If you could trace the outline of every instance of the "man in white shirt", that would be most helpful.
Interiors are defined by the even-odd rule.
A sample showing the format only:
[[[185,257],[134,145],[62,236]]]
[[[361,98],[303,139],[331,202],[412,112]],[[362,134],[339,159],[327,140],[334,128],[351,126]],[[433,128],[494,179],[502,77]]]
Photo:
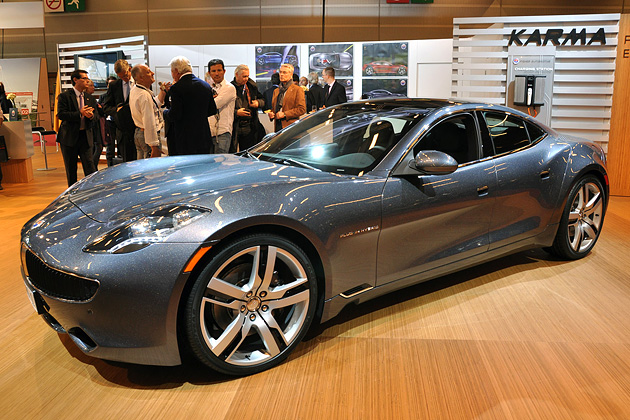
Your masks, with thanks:
[[[213,59],[208,62],[209,75],[212,80],[211,85],[215,92],[214,97],[218,113],[208,118],[211,131],[215,154],[222,154],[229,153],[233,127],[234,113],[236,94],[236,89],[231,83],[227,83],[224,78],[225,70],[223,61],[219,59]]]
[[[132,117],[136,127],[134,135],[134,140],[137,152],[137,159],[141,159],[161,156],[161,146],[162,130],[164,126],[164,122],[160,108],[163,102],[165,95],[165,91],[161,90],[158,96],[154,96],[151,90],[151,86],[155,81],[153,72],[145,64],[138,64],[133,67],[131,71],[132,76],[136,83],[135,87],[129,92],[129,101]]]

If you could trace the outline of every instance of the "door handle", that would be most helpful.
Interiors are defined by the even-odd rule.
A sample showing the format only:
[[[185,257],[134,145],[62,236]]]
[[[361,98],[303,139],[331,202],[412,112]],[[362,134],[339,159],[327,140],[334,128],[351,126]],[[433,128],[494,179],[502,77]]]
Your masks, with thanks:
[[[489,190],[488,186],[485,186],[477,188],[477,192],[479,196],[483,196],[487,195]]]
[[[545,170],[540,173],[540,178],[544,180],[545,179],[549,179],[550,175],[550,171],[549,170]]]

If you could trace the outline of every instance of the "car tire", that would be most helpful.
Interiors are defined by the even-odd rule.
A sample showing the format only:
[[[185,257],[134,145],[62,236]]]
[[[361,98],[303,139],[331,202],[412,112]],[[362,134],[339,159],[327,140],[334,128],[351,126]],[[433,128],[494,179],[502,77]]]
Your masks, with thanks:
[[[365,74],[369,76],[370,76],[374,75],[374,71],[373,67],[367,67],[365,70]]]
[[[407,71],[406,68],[401,66],[401,67],[398,68],[397,73],[397,74],[403,76],[401,75],[405,75]]]
[[[265,64],[265,59],[262,57],[260,57],[259,59],[258,57],[257,64],[261,66]]]
[[[587,175],[581,179],[572,187],[565,205],[558,230],[553,244],[547,251],[563,259],[574,260],[582,258],[590,252],[599,237],[603,223],[607,200],[605,190],[598,178],[592,175]]]
[[[187,341],[193,354],[203,363],[220,372],[231,375],[250,375],[273,367],[284,361],[304,337],[314,317],[317,304],[318,293],[315,271],[307,255],[295,244],[279,236],[268,234],[256,234],[238,239],[226,245],[215,255],[196,280],[185,304],[184,317]]]

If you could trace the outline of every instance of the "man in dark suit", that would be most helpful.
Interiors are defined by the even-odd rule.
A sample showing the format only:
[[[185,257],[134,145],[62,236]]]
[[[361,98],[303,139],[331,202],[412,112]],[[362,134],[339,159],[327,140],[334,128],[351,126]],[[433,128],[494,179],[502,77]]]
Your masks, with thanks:
[[[169,88],[170,106],[164,113],[164,117],[170,124],[169,133],[172,133],[168,140],[169,155],[180,155],[212,153],[211,133],[208,118],[217,113],[217,108],[214,100],[211,85],[193,75],[190,61],[185,57],[179,56],[172,59],[170,63],[171,72],[174,82]]]
[[[324,99],[324,103],[325,107],[328,107],[346,102],[347,100],[345,89],[340,83],[335,80],[335,71],[333,67],[327,67],[322,71],[322,76],[326,84],[324,87],[325,96]]]
[[[324,104],[324,90],[319,84],[319,78],[317,72],[310,72],[307,78],[309,83],[307,92],[306,99],[307,112],[315,111],[321,108]]]
[[[135,127],[133,124],[129,107],[129,93],[136,84],[131,77],[131,67],[125,59],[119,59],[114,65],[114,70],[120,79],[108,84],[108,88],[102,103],[105,114],[110,116],[116,126],[116,144],[112,144],[108,145],[106,156],[108,166],[113,166],[115,157],[114,148],[117,147],[119,156],[121,156],[123,162],[135,160],[137,156],[134,140]]]
[[[85,92],[89,81],[87,72],[83,70],[76,70],[70,75],[73,87],[58,96],[57,116],[61,121],[57,139],[60,145],[65,167],[68,187],[77,182],[77,162],[80,157],[85,177],[95,171],[92,154],[93,148],[92,123],[95,118],[94,110],[97,105],[95,99],[89,94]]]

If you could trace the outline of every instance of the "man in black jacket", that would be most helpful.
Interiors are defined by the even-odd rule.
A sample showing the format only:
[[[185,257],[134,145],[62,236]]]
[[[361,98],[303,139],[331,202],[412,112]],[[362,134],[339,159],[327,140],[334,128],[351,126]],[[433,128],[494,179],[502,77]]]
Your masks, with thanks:
[[[108,145],[107,152],[107,165],[111,167],[114,163],[114,147],[118,147],[118,153],[122,158],[123,162],[135,160],[137,156],[134,141],[135,126],[134,126],[129,107],[129,93],[136,84],[131,77],[131,67],[127,61],[123,59],[118,59],[114,65],[114,70],[119,77],[116,81],[109,83],[102,106],[105,114],[110,116],[116,125],[116,145],[112,144]]]
[[[335,80],[335,71],[333,67],[327,67],[322,71],[322,76],[326,84],[324,87],[324,91],[325,95],[324,100],[324,105],[328,107],[346,102],[347,98],[345,88],[340,83]]]
[[[176,155],[199,154],[211,153],[212,149],[211,133],[208,118],[217,113],[217,108],[214,100],[212,87],[206,82],[193,75],[190,61],[185,57],[179,56],[172,59],[170,63],[171,72],[174,82],[168,89],[170,100],[170,107],[164,113],[164,119],[168,121],[170,126],[167,134],[168,138],[168,151],[171,156]]]
[[[77,182],[77,162],[80,157],[85,177],[95,171],[92,154],[93,148],[92,124],[95,117],[94,110],[97,106],[96,101],[91,95],[85,92],[89,81],[86,70],[75,70],[71,75],[73,88],[61,93],[58,98],[57,116],[61,121],[57,139],[60,145],[65,167],[68,187]]]
[[[313,111],[320,109],[324,104],[324,90],[319,84],[319,78],[317,72],[310,72],[307,78],[309,83],[307,92],[306,97],[307,113]]]
[[[241,63],[235,70],[235,79],[231,82],[236,88],[237,95],[236,102],[233,135],[231,152],[236,152],[236,144],[240,150],[244,150],[258,143],[265,136],[265,131],[258,118],[258,109],[262,109],[265,104],[263,96],[259,91],[255,82],[249,78],[249,67]]]

